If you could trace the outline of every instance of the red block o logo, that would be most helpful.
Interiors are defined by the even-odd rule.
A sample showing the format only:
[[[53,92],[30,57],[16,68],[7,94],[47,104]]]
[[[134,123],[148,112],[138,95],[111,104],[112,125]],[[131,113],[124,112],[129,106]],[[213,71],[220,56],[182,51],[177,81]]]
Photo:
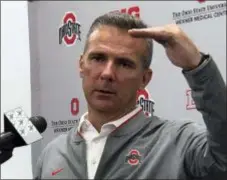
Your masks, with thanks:
[[[71,113],[74,117],[75,116],[79,113],[79,100],[77,98],[73,98],[71,101]]]
[[[71,12],[69,13],[67,13],[63,20],[64,24],[65,24],[69,23],[67,22],[70,21],[73,23],[71,24],[76,23],[76,16]],[[64,36],[65,43],[66,42],[69,46],[69,44],[73,44],[76,38],[76,35],[72,33],[71,32],[72,37],[68,36],[69,35]]]

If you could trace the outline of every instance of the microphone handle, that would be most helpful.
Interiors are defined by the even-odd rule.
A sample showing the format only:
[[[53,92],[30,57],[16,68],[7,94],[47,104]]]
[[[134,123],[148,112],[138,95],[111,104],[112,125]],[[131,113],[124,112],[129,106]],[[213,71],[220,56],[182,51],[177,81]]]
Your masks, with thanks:
[[[5,150],[1,149],[3,150],[0,150],[0,164],[4,163],[5,162],[11,158],[12,156],[13,148],[11,149]]]
[[[4,163],[5,162],[11,158],[12,157],[12,153],[14,148],[13,140],[15,136],[12,132],[4,132],[0,134],[0,164]]]

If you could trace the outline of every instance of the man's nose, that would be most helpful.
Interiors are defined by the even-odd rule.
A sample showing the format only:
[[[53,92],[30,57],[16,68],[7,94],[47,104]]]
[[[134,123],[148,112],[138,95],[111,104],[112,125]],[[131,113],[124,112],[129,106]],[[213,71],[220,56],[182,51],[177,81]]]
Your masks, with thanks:
[[[111,61],[107,61],[105,65],[101,75],[101,79],[104,80],[113,81],[115,78],[115,70],[114,63]]]

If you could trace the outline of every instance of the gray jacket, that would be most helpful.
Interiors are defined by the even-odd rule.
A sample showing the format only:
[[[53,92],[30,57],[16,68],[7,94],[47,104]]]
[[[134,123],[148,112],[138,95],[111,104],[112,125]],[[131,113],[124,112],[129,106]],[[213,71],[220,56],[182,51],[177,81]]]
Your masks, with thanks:
[[[209,57],[207,61],[200,66],[195,70],[188,72],[182,72],[192,90],[192,95],[196,104],[197,110],[201,112],[207,128],[198,125],[190,121],[174,121],[161,119],[154,116],[148,119],[142,111],[132,119],[109,135],[94,179],[195,179],[212,176],[213,179],[218,179],[222,177],[227,179],[227,130],[226,107],[226,85],[214,61]],[[35,176],[42,179],[87,179],[86,154],[86,145],[84,140],[77,132],[77,124],[68,134],[59,136],[45,147],[37,163],[37,170]],[[61,169],[56,173],[52,174],[56,169]]]

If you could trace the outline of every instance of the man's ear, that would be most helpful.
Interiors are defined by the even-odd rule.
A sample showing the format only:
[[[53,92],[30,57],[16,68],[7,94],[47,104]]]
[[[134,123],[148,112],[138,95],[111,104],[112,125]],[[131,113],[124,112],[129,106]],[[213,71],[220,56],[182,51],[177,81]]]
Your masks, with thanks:
[[[143,77],[141,85],[141,89],[144,89],[148,84],[152,78],[152,75],[153,73],[151,69],[148,69],[144,70],[144,72]]]
[[[83,55],[80,56],[79,65],[79,69],[80,77],[83,78],[84,65],[83,56]]]

